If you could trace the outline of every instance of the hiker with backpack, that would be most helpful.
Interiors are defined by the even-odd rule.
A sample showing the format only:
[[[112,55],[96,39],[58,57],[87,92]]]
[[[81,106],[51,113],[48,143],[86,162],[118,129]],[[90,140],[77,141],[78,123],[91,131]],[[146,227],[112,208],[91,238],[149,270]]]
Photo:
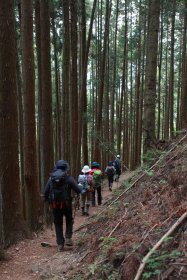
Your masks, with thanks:
[[[54,221],[56,236],[56,240],[58,247],[58,251],[63,251],[64,245],[71,246],[73,245],[72,239],[73,227],[72,200],[71,191],[76,192],[78,196],[81,192],[76,182],[73,177],[68,175],[69,168],[69,164],[64,160],[58,160],[45,187],[44,196],[46,201],[48,201],[52,209]],[[63,220],[64,216],[66,220],[66,224],[65,239],[63,232]]]
[[[116,172],[115,181],[119,181],[119,180],[121,173],[121,164],[120,155],[117,155],[117,156],[114,162],[114,166],[116,170]]]
[[[116,171],[113,165],[113,161],[109,161],[107,166],[105,170],[105,174],[107,175],[108,181],[108,186],[110,191],[112,191],[113,182],[114,178],[115,172]]]
[[[89,216],[89,209],[91,202],[91,191],[93,186],[92,185],[92,176],[90,173],[91,170],[89,166],[87,165],[86,164],[83,168],[81,173],[78,178],[78,182],[81,187],[81,203],[82,215]]]
[[[90,173],[93,177],[93,183],[92,200],[92,206],[95,206],[96,204],[96,192],[97,194],[97,201],[98,205],[101,205],[102,201],[101,189],[103,177],[102,172],[99,167],[100,166],[99,163],[95,162],[92,162],[91,166],[91,170]]]

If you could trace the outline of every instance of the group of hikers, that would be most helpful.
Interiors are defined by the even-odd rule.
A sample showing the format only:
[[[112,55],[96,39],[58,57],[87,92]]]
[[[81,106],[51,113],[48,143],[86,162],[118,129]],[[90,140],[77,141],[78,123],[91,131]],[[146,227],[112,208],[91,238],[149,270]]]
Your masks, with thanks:
[[[78,177],[77,181],[71,176],[69,174],[70,167],[67,161],[63,160],[58,160],[54,168],[51,173],[47,183],[44,190],[44,195],[45,201],[49,203],[50,208],[52,209],[54,225],[55,225],[56,240],[58,247],[58,251],[64,251],[64,245],[71,246],[73,245],[72,239],[73,229],[73,224],[74,220],[73,213],[72,201],[73,199],[72,195],[72,191],[77,194],[78,199],[80,196],[81,214],[84,216],[89,216],[89,207],[91,206],[96,207],[96,201],[98,205],[102,205],[102,183],[104,178],[104,174],[106,174],[108,181],[108,187],[110,191],[112,191],[113,181],[118,181],[120,177],[121,173],[121,164],[120,155],[117,155],[115,161],[109,161],[106,167],[102,173],[99,163],[95,161],[91,163],[91,169],[88,165],[84,165],[79,176]],[[65,239],[63,232],[63,220],[64,216],[66,225],[65,234]]]

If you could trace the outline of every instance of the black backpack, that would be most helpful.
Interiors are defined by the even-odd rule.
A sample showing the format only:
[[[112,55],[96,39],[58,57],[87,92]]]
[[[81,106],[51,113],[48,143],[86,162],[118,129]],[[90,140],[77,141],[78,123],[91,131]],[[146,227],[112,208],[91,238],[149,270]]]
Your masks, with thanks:
[[[106,172],[109,177],[115,176],[114,175],[115,171],[113,166],[108,166],[106,171],[108,172]]]
[[[59,169],[58,169],[52,173],[51,176],[51,184],[49,198],[53,208],[59,208],[61,209],[65,206],[67,206],[68,201],[70,197],[68,187],[68,185],[66,181],[67,177],[67,173]]]

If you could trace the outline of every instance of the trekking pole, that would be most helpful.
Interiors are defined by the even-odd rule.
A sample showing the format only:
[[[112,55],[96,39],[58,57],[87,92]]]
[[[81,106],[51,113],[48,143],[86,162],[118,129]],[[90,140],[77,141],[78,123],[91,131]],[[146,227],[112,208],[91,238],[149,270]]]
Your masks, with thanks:
[[[73,216],[73,221],[75,218],[77,208],[78,210],[79,208],[79,202],[80,196],[78,195],[76,199],[75,204]]]

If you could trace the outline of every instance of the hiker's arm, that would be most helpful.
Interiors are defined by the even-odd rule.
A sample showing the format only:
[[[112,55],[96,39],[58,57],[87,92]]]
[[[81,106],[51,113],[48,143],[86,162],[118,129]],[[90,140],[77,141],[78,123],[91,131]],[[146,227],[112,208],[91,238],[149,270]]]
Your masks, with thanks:
[[[72,189],[74,191],[78,194],[80,194],[81,193],[80,188],[79,188],[77,183],[76,182],[73,178],[74,177],[69,177],[68,183]]]
[[[50,185],[51,179],[49,178],[44,190],[44,195],[45,201],[48,201],[50,192]]]

